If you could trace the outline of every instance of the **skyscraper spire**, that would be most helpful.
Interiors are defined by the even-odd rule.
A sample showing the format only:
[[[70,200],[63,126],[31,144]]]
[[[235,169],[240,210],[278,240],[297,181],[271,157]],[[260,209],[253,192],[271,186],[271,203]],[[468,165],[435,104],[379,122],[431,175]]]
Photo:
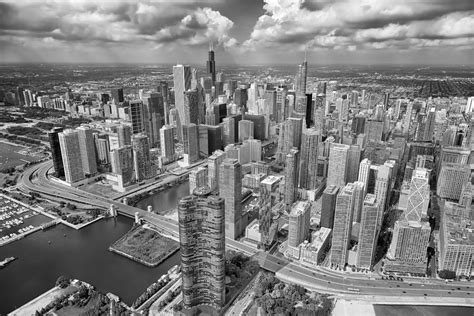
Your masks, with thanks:
[[[213,86],[215,86],[216,76],[216,72],[213,47],[213,43],[212,40],[209,44],[209,49],[207,65],[207,73],[211,75],[212,85]]]

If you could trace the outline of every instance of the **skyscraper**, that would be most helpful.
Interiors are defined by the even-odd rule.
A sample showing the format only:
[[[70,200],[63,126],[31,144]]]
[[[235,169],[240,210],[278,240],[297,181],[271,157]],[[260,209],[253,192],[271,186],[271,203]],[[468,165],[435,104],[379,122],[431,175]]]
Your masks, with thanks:
[[[219,184],[219,180],[220,166],[226,157],[224,152],[221,150],[216,150],[212,155],[208,157],[208,185],[211,190],[215,190],[218,189]]]
[[[190,123],[192,124],[182,125],[183,139],[184,155],[184,163],[189,166],[199,160],[199,144],[198,135],[199,137],[198,127],[196,124]]]
[[[160,139],[160,128],[165,124],[164,117],[164,109],[163,98],[161,94],[157,93],[151,93],[150,95],[144,98],[143,106],[144,112],[144,118],[145,132],[149,139],[151,148],[158,146]]]
[[[95,148],[93,135],[92,134],[92,130],[86,127],[78,127],[77,129],[79,141],[81,160],[83,169],[85,174],[93,175],[93,174],[97,173],[97,161]]]
[[[134,166],[133,153],[132,146],[129,145],[112,150],[111,154],[111,158],[112,172],[117,175],[117,178],[119,187],[123,189],[125,187],[133,183],[134,175]]]
[[[243,142],[244,140],[249,139],[254,137],[254,124],[252,121],[246,120],[242,120],[238,122],[238,136],[239,142]]]
[[[363,203],[360,225],[359,238],[357,262],[356,266],[359,268],[370,269],[372,268],[373,258],[374,258],[378,235],[377,217],[379,216],[379,205],[376,200],[376,196],[372,194],[367,194]]]
[[[207,72],[211,77],[212,82],[212,86],[215,86],[216,78],[216,70],[215,61],[214,59],[215,55],[211,44],[208,55],[207,68]]]
[[[288,243],[288,246],[293,247],[298,247],[303,241],[307,240],[309,232],[311,213],[310,215],[311,204],[307,201],[296,201],[292,206],[289,215]]]
[[[350,147],[347,154],[347,162],[346,183],[353,182],[358,180],[361,151],[360,147],[357,145],[350,145]]]
[[[279,189],[281,178],[274,176],[269,176],[260,182],[260,192],[259,215],[259,231],[261,235],[261,242],[266,246],[270,245],[273,241],[275,236],[276,230],[272,232],[272,210],[273,208],[279,200]]]
[[[113,88],[112,90],[111,88],[111,93],[112,99],[115,104],[120,104],[118,103],[124,102],[123,88]]]
[[[446,163],[442,165],[441,170],[438,177],[437,188],[436,194],[444,199],[459,200],[462,190],[464,184],[469,181],[470,177],[470,169],[468,165],[459,164],[455,163]]]
[[[144,133],[146,132],[145,127],[145,118],[143,106],[143,101],[141,100],[134,100],[129,102],[129,112],[132,125],[132,133],[135,134]]]
[[[209,187],[207,186],[208,180],[208,172],[207,168],[199,167],[194,169],[189,173],[189,188],[190,194],[193,194],[194,190],[198,188],[205,187]]]
[[[427,216],[427,212],[429,204],[430,198],[429,173],[428,169],[422,168],[416,168],[413,173],[410,185],[410,193],[408,198],[407,209],[405,215],[408,221],[420,221]]]
[[[306,93],[307,73],[307,65],[306,56],[305,59],[298,67],[298,70],[296,78],[296,85],[295,89],[297,94],[301,95],[305,95]]]
[[[347,169],[348,153],[350,146],[345,144],[331,143],[330,146],[329,162],[328,171],[327,185],[335,185],[340,187],[344,187],[346,183],[345,181],[346,179]]]
[[[63,130],[63,128],[56,127],[51,130],[48,134],[49,142],[51,150],[55,175],[58,179],[59,178],[63,179],[65,175],[64,172],[64,168],[62,159],[61,148],[59,140],[59,135]]]
[[[302,135],[301,150],[299,180],[300,187],[309,190],[317,189],[316,188],[318,184],[317,176],[318,156],[319,152],[318,151],[319,145],[321,141],[321,136],[320,132],[314,129],[305,129]]]
[[[134,164],[135,178],[137,181],[141,181],[151,176],[150,171],[151,162],[150,157],[150,149],[147,135],[139,134],[138,135],[134,135],[132,139],[133,157]]]
[[[284,199],[287,211],[291,206],[296,199],[298,181],[298,177],[299,173],[298,174],[299,162],[299,150],[296,148],[292,148],[286,156],[285,171],[285,182]]]
[[[174,132],[173,129],[175,128],[169,125],[164,125],[160,130],[160,138],[161,156],[167,160],[167,161],[171,161],[173,160],[175,155],[174,136]]]
[[[391,174],[391,170],[389,166],[385,165],[379,166],[375,183],[375,193],[377,201],[379,204],[380,216],[378,217],[379,227],[382,223],[383,217],[387,201],[388,191],[390,183]]]
[[[286,155],[294,146],[299,150],[301,147],[301,143],[303,128],[303,120],[300,118],[288,118],[285,122],[284,131],[284,135],[283,154]]]
[[[334,217],[336,202],[337,195],[339,191],[339,187],[332,185],[328,185],[324,191],[322,196],[321,215],[320,222],[320,226],[332,229],[334,222]]]
[[[119,147],[128,146],[126,145],[131,145],[131,140],[132,130],[130,126],[128,125],[122,125],[122,124],[117,127],[117,131]]]
[[[355,188],[353,183],[349,183],[341,189],[336,199],[336,203],[334,219],[332,246],[330,256],[330,262],[334,265],[343,268],[347,262],[348,249],[350,240],[352,224],[354,199]]]
[[[241,204],[242,200],[241,196],[242,186],[241,164],[235,159],[226,159],[220,164],[219,183],[219,196],[225,199],[225,215],[226,237],[233,239],[235,239],[240,236],[243,230],[242,223],[242,219]]]
[[[182,284],[183,304],[185,309],[189,309],[203,305],[211,306],[218,311],[225,305],[225,224],[224,200],[218,197],[210,196],[210,191],[204,187],[195,190],[194,195],[185,197],[180,200],[178,207],[181,262]]]
[[[186,65],[177,65],[173,67],[174,92],[175,96],[175,106],[178,112],[177,119],[177,126],[178,138],[182,141],[182,125],[186,124],[185,113],[185,92],[191,88],[191,70],[190,66]]]
[[[85,175],[82,163],[82,160],[80,152],[80,144],[78,131],[74,130],[66,130],[59,134],[59,141],[61,149],[62,160],[64,168],[65,178],[68,183],[72,183],[76,182],[85,178]]]
[[[435,123],[436,117],[436,112],[436,111],[434,107],[430,109],[427,116],[426,121],[424,128],[423,140],[428,141],[432,141],[434,135],[434,131],[436,122]]]

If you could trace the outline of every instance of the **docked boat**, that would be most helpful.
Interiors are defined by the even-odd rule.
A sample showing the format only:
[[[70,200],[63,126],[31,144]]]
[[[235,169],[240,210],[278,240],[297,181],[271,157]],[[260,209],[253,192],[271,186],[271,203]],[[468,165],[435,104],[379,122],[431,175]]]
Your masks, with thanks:
[[[7,258],[6,258],[2,261],[0,263],[0,268],[3,268],[8,264],[18,258],[13,257],[9,257]]]

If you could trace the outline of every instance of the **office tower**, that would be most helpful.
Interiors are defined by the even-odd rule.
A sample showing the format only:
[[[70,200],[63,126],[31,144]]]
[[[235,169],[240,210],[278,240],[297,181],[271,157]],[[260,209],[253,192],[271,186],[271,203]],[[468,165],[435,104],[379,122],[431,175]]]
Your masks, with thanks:
[[[198,128],[196,124],[191,123],[187,125],[182,125],[183,139],[184,154],[183,156],[185,164],[189,166],[199,160],[199,153],[198,132]]]
[[[177,125],[178,139],[182,140],[182,125],[186,124],[185,113],[185,92],[191,88],[191,70],[190,66],[186,65],[177,65],[173,67],[174,94],[175,98],[175,107],[177,110]]]
[[[388,106],[390,98],[390,93],[385,93],[384,95],[384,99],[383,103],[384,101],[383,105],[385,110],[389,109],[388,108]]]
[[[364,183],[362,182],[357,181],[352,183],[354,183],[354,197],[353,218],[353,222],[361,223],[361,218],[364,199],[366,195],[366,193],[364,189]]]
[[[219,184],[219,180],[220,166],[226,157],[225,153],[220,150],[216,150],[212,155],[208,157],[208,185],[211,190],[215,190],[218,189]]]
[[[124,102],[123,88],[114,88],[110,90],[112,91],[111,92],[112,100],[115,104],[120,104],[118,103]]]
[[[80,152],[82,164],[83,169],[85,174],[93,175],[93,174],[97,173],[97,165],[96,154],[93,135],[92,134],[92,130],[86,127],[78,127],[77,129],[79,140]]]
[[[456,276],[471,276],[474,253],[474,232],[469,228],[471,219],[466,217],[457,210],[461,205],[451,202],[444,202],[441,211],[441,220],[439,238],[439,264],[438,271],[445,270],[456,272]]]
[[[209,136],[208,129],[209,125],[198,125],[198,136],[199,152],[199,156],[203,158],[207,157],[212,153],[209,149]]]
[[[160,138],[161,156],[169,161],[171,161],[174,159],[175,153],[174,138],[174,134],[173,127],[169,125],[164,125],[160,130]]]
[[[188,90],[184,92],[184,120],[180,120],[182,125],[187,125],[191,123],[196,124],[200,123],[199,122],[199,103],[200,103],[197,90]]]
[[[284,135],[283,154],[287,154],[291,149],[295,147],[300,150],[301,146],[301,142],[303,127],[303,120],[300,118],[288,118],[284,123],[284,129],[283,131]]]
[[[242,176],[240,163],[235,159],[225,159],[221,164],[219,168],[219,196],[225,199],[225,217],[226,237],[233,239],[235,239],[240,236],[243,230],[242,224],[241,199]]]
[[[450,163],[467,164],[468,162],[469,157],[470,153],[470,149],[466,148],[450,146],[444,146],[441,148],[441,152],[438,165],[438,169],[439,171],[442,166],[442,165],[446,163]]]
[[[76,182],[85,178],[85,174],[82,161],[82,156],[80,152],[81,149],[78,131],[74,130],[66,130],[58,134],[61,150],[62,160],[64,168],[65,179],[68,183],[72,183]]]
[[[247,94],[247,89],[240,87],[236,89],[235,88],[233,100],[236,105],[240,107],[246,107],[248,97]]]
[[[143,102],[140,100],[129,101],[129,112],[132,125],[132,133],[134,134],[145,133],[145,120],[143,106]]]
[[[360,225],[359,237],[357,262],[356,266],[359,268],[367,269],[371,270],[372,266],[378,237],[378,226],[377,226],[379,211],[379,204],[377,203],[376,196],[372,194],[367,194],[363,203]]]
[[[344,187],[346,178],[347,170],[348,153],[350,148],[349,145],[335,143],[331,143],[330,146],[327,185],[335,185],[340,187]]]
[[[310,223],[311,211],[310,213],[311,205],[308,201],[296,201],[292,206],[289,215],[288,243],[288,246],[293,247],[297,247],[304,241],[308,239]]]
[[[151,147],[155,147],[158,146],[160,140],[159,131],[161,127],[165,124],[164,119],[164,111],[163,98],[161,94],[156,93],[152,93],[148,96],[143,98],[144,100],[143,106],[144,114],[144,120],[145,132],[149,139]]]
[[[314,104],[313,97],[312,99],[313,94],[311,93],[307,94],[306,95],[306,114],[305,118],[306,124],[305,128],[309,128],[312,126],[313,126]]]
[[[112,172],[117,175],[119,187],[123,188],[133,183],[134,175],[134,166],[133,153],[132,146],[129,145],[115,149],[111,151],[111,158]]]
[[[317,173],[318,161],[318,150],[321,140],[321,136],[320,132],[314,129],[305,129],[302,134],[301,149],[300,165],[299,186],[304,189],[311,190],[315,189],[318,185]]]
[[[240,120],[238,124],[238,134],[239,142],[243,142],[244,140],[254,138],[254,124],[252,121],[248,120]]]
[[[224,146],[235,143],[235,121],[232,117],[227,117],[223,119],[223,138]]]
[[[178,207],[181,264],[183,303],[185,310],[202,305],[210,306],[219,311],[225,304],[225,235],[224,200],[218,197],[210,196],[210,192],[204,188],[198,188],[193,195],[181,198]]]
[[[313,119],[314,125],[314,129],[315,129],[320,132],[321,136],[324,130],[324,108],[320,107],[316,107],[314,111]],[[318,101],[318,96],[317,99]]]
[[[147,135],[139,134],[132,137],[133,159],[134,163],[135,179],[139,182],[149,177],[150,177],[150,168],[151,164],[150,155],[150,149]]]
[[[251,139],[244,141],[244,144],[248,144],[249,146],[250,153],[249,154],[249,160],[252,162],[258,162],[262,160],[262,143],[260,140],[254,139]]]
[[[307,65],[306,56],[305,59],[302,64],[301,63],[298,67],[298,72],[296,77],[296,81],[295,88],[297,94],[304,95],[306,94],[307,73]]]
[[[293,112],[291,113],[291,117],[296,118],[305,119],[307,114],[307,103],[308,103],[306,95],[300,95],[296,94]]]
[[[334,215],[337,195],[339,191],[339,187],[332,185],[328,185],[323,192],[322,196],[321,215],[320,222],[320,226],[332,229],[334,222]]]
[[[410,185],[410,193],[408,198],[407,209],[405,215],[408,221],[420,221],[427,216],[427,212],[430,200],[429,172],[427,169],[421,168],[416,168],[413,173]]]
[[[299,161],[300,156],[298,148],[292,148],[286,156],[285,171],[285,189],[284,194],[286,209],[289,210],[291,206],[296,199],[298,175]]]
[[[207,126],[208,136],[208,151],[210,154],[216,151],[217,150],[222,150],[223,148],[222,135],[222,130],[221,126]]]
[[[376,176],[374,192],[368,192],[373,193],[377,196],[376,197],[379,204],[381,214],[378,219],[379,221],[379,225],[381,225],[383,218],[383,214],[385,210],[387,202],[388,189],[390,184],[391,170],[389,166],[385,165],[380,165],[382,166],[378,166],[377,176]]]
[[[207,187],[208,183],[208,172],[207,168],[199,167],[197,168],[192,170],[189,174],[189,190],[191,195],[193,193],[195,189],[203,187]]]
[[[214,52],[211,47],[208,53],[207,70],[207,75],[208,73],[211,77],[212,82],[212,86],[214,86],[216,81],[216,70],[214,56]]]
[[[266,130],[265,117],[262,115],[253,115],[245,114],[243,120],[248,120],[253,122],[254,130],[254,138],[263,141],[265,140],[265,128]]]
[[[367,119],[365,129],[365,133],[367,136],[367,140],[370,142],[378,143],[382,141],[384,125],[384,121],[368,120]]]
[[[470,180],[471,175],[470,168],[468,165],[459,164],[455,163],[444,163],[441,168],[438,178],[437,186],[437,190],[436,192],[439,197],[446,199],[459,200],[462,190],[463,185]]]
[[[169,121],[168,113],[170,109],[170,100],[169,96],[168,83],[165,81],[160,81],[158,88],[157,86],[157,90],[161,95],[163,100],[163,104],[164,116],[165,124],[168,125],[170,124]]]
[[[261,235],[261,242],[265,245],[270,245],[273,241],[276,233],[276,229],[272,230],[272,208],[280,201],[279,194],[279,190],[281,179],[281,177],[274,176],[270,175],[264,179],[260,182],[260,192],[259,215],[259,231]]]
[[[352,124],[351,128],[352,132],[356,134],[357,135],[365,133],[365,124],[366,120],[365,116],[361,115],[356,115],[352,120]]]
[[[265,104],[266,106],[269,110],[269,118],[274,121],[276,121],[277,117],[278,109],[277,111],[276,94],[276,90],[265,90],[264,95]]]
[[[95,149],[97,154],[97,163],[101,165],[106,165],[110,163],[110,148],[109,135],[105,134],[101,134],[95,133],[94,136]]]
[[[391,244],[387,253],[387,258],[390,260],[395,261],[395,264],[389,263],[386,262],[386,269],[395,270],[413,273],[425,273],[426,271],[427,249],[429,242],[431,231],[430,226],[428,222],[424,222],[408,221],[404,219],[395,222]]]
[[[435,123],[436,116],[436,112],[435,107],[431,108],[430,109],[427,116],[426,121],[424,128],[424,131],[423,140],[428,141],[432,141],[434,135],[434,131],[436,122]]]
[[[289,115],[287,107],[287,97],[286,99],[287,93],[287,89],[285,88],[277,88],[276,93],[276,104],[278,116],[277,117],[277,123],[279,123],[285,120],[289,117]]]
[[[353,215],[354,191],[354,184],[350,183],[343,187],[337,196],[335,209],[333,231],[332,246],[330,256],[330,260],[331,264],[341,268],[343,268],[347,262],[348,249],[350,240]]]
[[[357,145],[350,145],[350,147],[347,154],[347,162],[346,183],[353,182],[358,180],[359,172],[360,159],[361,155],[361,150],[359,146]]]
[[[64,179],[65,174],[64,173],[64,167],[62,158],[61,147],[59,139],[59,135],[63,130],[63,128],[56,127],[51,130],[48,134],[49,142],[51,150],[55,175],[55,177],[59,178]]]

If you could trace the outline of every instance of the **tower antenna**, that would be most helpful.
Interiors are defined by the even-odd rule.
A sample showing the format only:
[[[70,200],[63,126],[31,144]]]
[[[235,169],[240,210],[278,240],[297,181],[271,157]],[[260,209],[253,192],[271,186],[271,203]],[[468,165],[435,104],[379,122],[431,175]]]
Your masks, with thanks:
[[[305,45],[304,56],[304,60],[306,63],[307,59],[307,44]]]

